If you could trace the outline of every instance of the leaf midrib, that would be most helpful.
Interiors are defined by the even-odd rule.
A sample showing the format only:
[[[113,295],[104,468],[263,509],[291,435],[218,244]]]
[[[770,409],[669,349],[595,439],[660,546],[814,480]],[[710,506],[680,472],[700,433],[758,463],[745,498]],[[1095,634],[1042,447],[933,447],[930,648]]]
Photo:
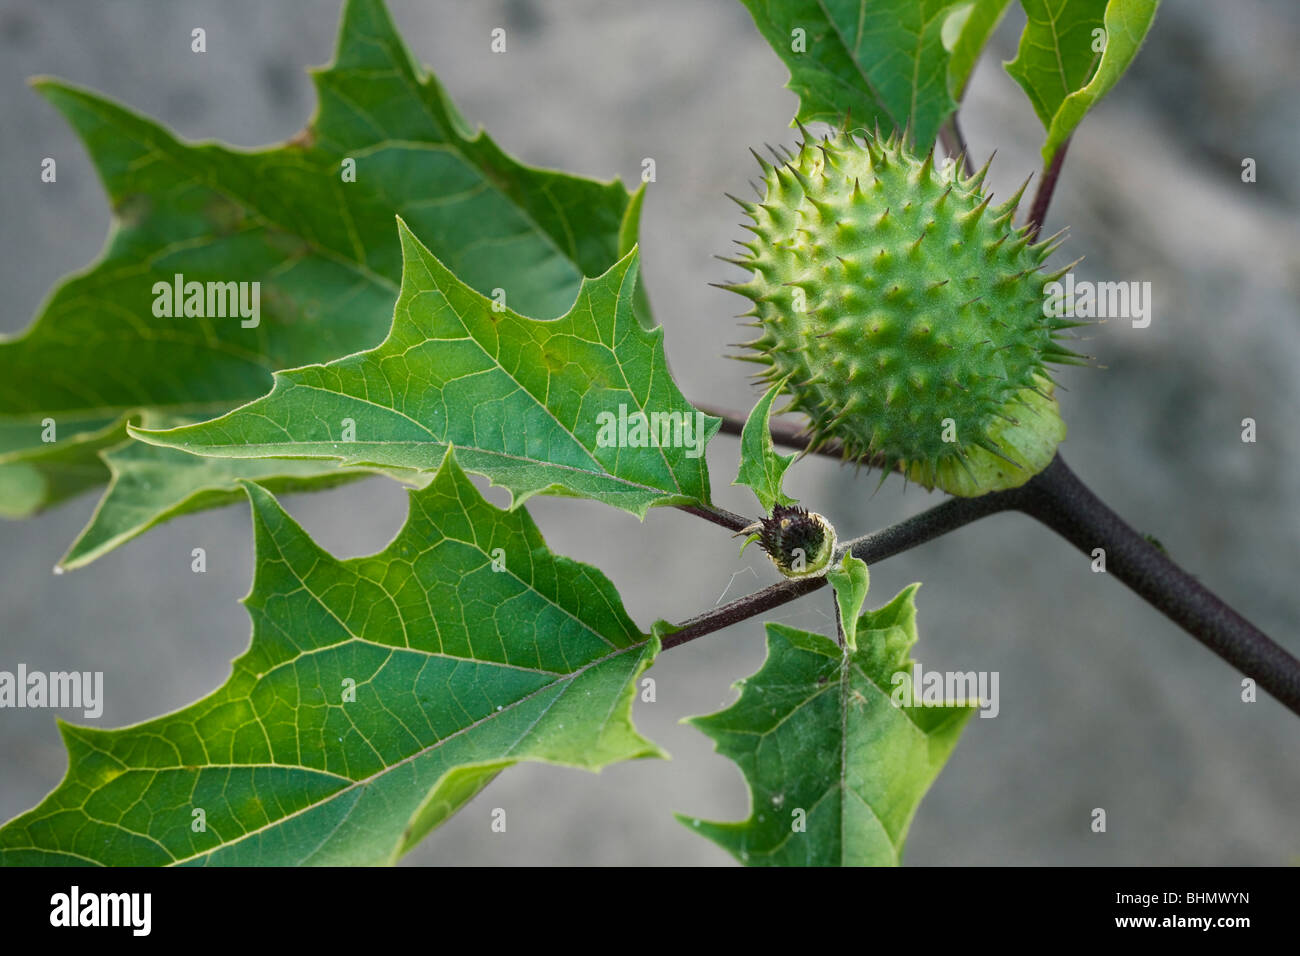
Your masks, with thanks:
[[[248,838],[322,806],[348,792],[365,786],[398,768],[436,750],[447,743],[499,717],[566,682],[571,682],[590,668],[629,652],[642,650],[650,642],[648,638],[644,641],[618,649],[588,663],[576,671],[540,688],[490,714],[486,715],[440,739],[362,779],[353,781],[330,795],[326,799],[302,808],[243,834],[238,838],[184,858],[174,858],[170,867],[206,856],[238,844]],[[563,695],[557,694],[554,701],[539,716],[539,721]],[[522,735],[507,749],[506,754],[523,739]],[[533,728],[535,721],[524,733]],[[291,767],[289,769],[312,769]]]

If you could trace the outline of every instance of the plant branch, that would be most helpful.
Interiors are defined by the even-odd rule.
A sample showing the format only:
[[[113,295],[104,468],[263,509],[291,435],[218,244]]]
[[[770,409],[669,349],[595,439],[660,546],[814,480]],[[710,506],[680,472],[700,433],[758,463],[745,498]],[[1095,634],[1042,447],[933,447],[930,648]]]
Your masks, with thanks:
[[[836,560],[847,550],[870,566],[991,514],[1015,509],[1037,520],[1090,556],[1096,547],[1105,549],[1107,571],[1244,675],[1250,677],[1292,711],[1300,716],[1300,662],[1151,544],[1094,495],[1057,455],[1049,466],[1021,487],[970,498],[952,498],[903,522],[841,545]],[[825,586],[825,577],[784,581],[692,618],[662,641],[666,650],[780,606]]]
[[[811,435],[799,426],[785,422],[773,422],[768,426],[774,444],[798,450],[808,454],[814,454],[846,461],[842,444],[837,440],[830,440],[816,447],[811,447]],[[706,404],[694,403],[694,407],[708,415],[722,419],[720,433],[740,437],[745,423],[745,417],[729,410]],[[875,468],[883,468],[888,463],[880,455],[853,460],[856,464]]]
[[[1092,493],[1058,455],[1046,469],[1025,485],[1018,508],[1053,530],[1089,556],[1098,547],[1105,550],[1106,570],[1240,672],[1253,679],[1289,709],[1300,716],[1300,661],[1254,626],[1144,538]]]
[[[1050,164],[1045,168],[1043,176],[1036,191],[1029,217],[1028,224],[1031,228],[1031,241],[1038,236],[1046,217],[1047,210],[1055,190],[1070,141],[1068,137],[1056,152]]]
[[[774,442],[783,446],[807,450],[809,443],[809,436],[804,430],[793,424],[782,422],[772,422],[769,427]],[[741,437],[746,417],[730,410],[701,403],[692,403],[694,407],[709,416],[721,418],[720,433]],[[824,454],[834,454],[838,457],[840,453],[829,451],[818,452]],[[828,443],[827,448],[838,447],[838,443]]]
[[[1019,489],[971,498],[952,498],[937,506],[890,527],[845,543],[836,551],[837,562],[847,550],[870,565],[917,546],[990,514],[1016,507]],[[674,647],[773,609],[819,589],[828,582],[824,577],[787,580],[705,612],[683,623],[678,630],[663,637],[663,649]]]
[[[678,505],[678,509],[686,513],[695,515],[716,524],[733,531],[738,532],[752,524],[752,520],[723,508],[715,506],[689,505]]]

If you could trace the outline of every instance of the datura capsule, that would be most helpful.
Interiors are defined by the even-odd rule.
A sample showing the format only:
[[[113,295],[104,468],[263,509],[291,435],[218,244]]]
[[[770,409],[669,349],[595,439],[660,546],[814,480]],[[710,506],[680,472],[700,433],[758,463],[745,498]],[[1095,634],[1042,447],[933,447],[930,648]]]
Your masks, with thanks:
[[[737,534],[755,534],[760,545],[780,572],[788,578],[803,578],[824,575],[829,568],[837,543],[834,527],[821,515],[798,506],[777,504],[771,515],[747,527]]]
[[[937,168],[931,155],[916,157],[901,136],[856,138],[845,131],[813,143],[806,140],[789,162],[773,165],[762,160],[766,194],[761,202],[738,201],[753,219],[747,257],[727,260],[752,271],[751,281],[725,287],[752,300],[757,338],[745,344],[747,359],[767,365],[760,378],[786,382],[787,410],[807,414],[813,445],[840,441],[846,458],[874,460],[925,486],[967,497],[1021,484],[1048,465],[1065,434],[1048,363],[1080,364],[1083,357],[1057,342],[1063,330],[1082,323],[1044,314],[1044,285],[1062,276],[1041,271],[1058,240],[1033,241],[1029,228],[1012,224],[1024,188],[998,206],[982,188],[988,166],[967,178],[952,163]]]

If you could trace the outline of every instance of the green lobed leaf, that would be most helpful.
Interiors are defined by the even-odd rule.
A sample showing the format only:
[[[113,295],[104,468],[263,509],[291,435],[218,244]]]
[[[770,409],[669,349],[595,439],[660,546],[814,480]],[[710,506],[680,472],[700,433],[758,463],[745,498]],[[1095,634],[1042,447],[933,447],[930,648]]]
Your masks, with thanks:
[[[884,607],[861,614],[856,626],[856,648],[842,648],[829,638],[774,623],[767,624],[767,659],[757,674],[739,683],[740,698],[725,710],[689,721],[714,740],[717,751],[737,763],[749,784],[752,810],[746,821],[718,823],[677,815],[684,824],[719,844],[747,865],[898,865],[910,823],[923,796],[943,766],[975,708],[967,705],[895,706],[893,677],[898,672],[911,673],[909,650],[916,639],[914,594],[919,585],[910,585]]]
[[[641,201],[616,180],[607,184],[524,166],[502,152],[484,132],[473,133],[435,78],[416,68],[380,0],[346,0],[333,65],[313,73],[319,108],[304,133],[283,145],[253,151],[179,140],[163,127],[90,91],[45,77],[34,82],[37,90],[62,112],[82,139],[112,201],[113,225],[99,261],[56,286],[28,331],[0,342],[0,513],[21,517],[110,479],[99,453],[126,440],[125,421],[140,412],[199,420],[228,410],[267,391],[274,370],[328,360],[372,346],[387,330],[401,275],[402,253],[392,226],[398,212],[466,283],[486,293],[500,287],[515,307],[543,317],[559,316],[574,299],[584,275],[600,275],[634,246]],[[154,316],[154,282],[170,282],[178,272],[188,281],[260,282],[260,322],[244,329],[239,318]],[[155,454],[158,467],[173,465],[192,483],[201,467],[212,468],[207,503],[226,501],[231,468],[187,461],[176,452]],[[131,505],[153,510],[144,523],[162,521],[174,502],[165,490],[155,504],[138,497]],[[43,419],[57,421],[57,443],[41,442]],[[117,526],[136,519],[115,515],[111,497],[100,509]],[[356,162],[356,182],[343,182],[342,163]],[[307,465],[282,475],[305,481]],[[263,465],[245,475],[266,478]],[[639,317],[649,322],[643,298]]]
[[[330,363],[277,373],[270,394],[213,421],[168,430],[131,432],[146,441],[204,455],[237,458],[330,458],[349,466],[425,471],[436,469],[448,444],[455,444],[462,466],[510,490],[515,506],[537,493],[589,497],[642,516],[651,505],[708,502],[709,490],[704,447],[721,423],[691,407],[666,370],[662,328],[644,329],[632,314],[638,259],[634,250],[598,278],[585,280],[570,311],[557,320],[536,320],[495,304],[460,281],[399,221],[406,268],[390,334],[378,348]],[[355,441],[345,440],[344,420],[355,423]],[[656,428],[634,429],[640,413]],[[660,447],[632,444],[653,435]]]
[[[1008,73],[1023,88],[1048,134],[1042,150],[1044,164],[1048,166],[1090,109],[1116,84],[1136,56],[1154,19],[1159,0],[1022,0],[1027,19],[1015,59],[1004,64]],[[1104,51],[1097,51],[1098,37],[1104,37]]]
[[[838,126],[850,115],[854,125],[903,128],[909,121],[917,148],[925,152],[934,142],[940,125],[958,106],[949,91],[947,76],[949,54],[941,41],[944,22],[961,0],[742,0],[765,38],[791,71],[788,87],[800,97],[799,118],[805,122],[822,121]],[[795,52],[793,30],[803,29],[806,51]]]
[[[974,0],[951,12],[944,26],[944,44],[949,53],[947,72],[948,88],[955,101],[960,102],[964,95],[971,74],[989,38],[1004,15],[1011,0]]]
[[[770,388],[753,408],[742,429],[740,445],[740,461],[738,475],[732,485],[744,485],[752,490],[765,512],[770,513],[776,504],[792,505],[797,502],[782,491],[783,475],[795,457],[795,452],[784,456],[776,453],[770,432],[771,405],[784,385],[784,380]]]
[[[370,469],[325,468],[315,461],[212,459],[129,439],[101,453],[112,477],[91,518],[57,566],[66,570],[79,568],[155,526],[182,515],[235,502],[246,497],[238,481],[248,479],[277,494],[299,491],[318,490],[376,474]]]
[[[67,776],[40,805],[0,828],[0,864],[220,865],[381,864],[395,860],[483,788],[499,771],[524,760],[595,770],[616,761],[664,754],[635,730],[630,717],[638,677],[655,659],[660,637],[639,632],[606,576],[591,567],[551,553],[526,511],[503,512],[482,499],[450,452],[428,488],[411,492],[408,521],[388,547],[376,555],[340,561],[319,548],[263,487],[244,483],[253,511],[257,556],[255,581],[245,602],[253,622],[252,646],[234,662],[231,678],[211,695],[170,715],[115,731],[59,724],[70,755]]]

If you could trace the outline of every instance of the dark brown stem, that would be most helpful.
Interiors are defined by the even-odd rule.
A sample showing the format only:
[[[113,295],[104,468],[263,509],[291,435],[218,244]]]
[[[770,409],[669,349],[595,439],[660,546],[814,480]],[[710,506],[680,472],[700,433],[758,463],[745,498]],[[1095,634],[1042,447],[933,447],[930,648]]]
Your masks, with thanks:
[[[1104,549],[1106,570],[1201,643],[1259,685],[1295,713],[1300,714],[1300,661],[1254,626],[1144,538],[1092,493],[1058,455],[1050,465],[1027,484],[1018,509],[1041,522],[1091,557],[1096,548]]]
[[[1028,224],[1031,228],[1031,239],[1037,237],[1045,220],[1048,207],[1057,184],[1070,141],[1068,137],[1061,145],[1045,170],[1036,192],[1029,216]]]
[[[750,519],[716,506],[680,505],[679,510],[705,519],[713,523],[736,532],[748,527],[754,522]]]
[[[953,498],[908,520],[845,544],[839,552],[850,551],[869,566],[991,514],[1016,509],[1038,520],[1091,557],[1096,547],[1105,551],[1106,570],[1233,667],[1256,682],[1296,714],[1300,716],[1300,661],[1226,604],[1123,521],[1083,484],[1058,455],[1049,466],[1021,487],[972,498]],[[662,641],[666,650],[775,608],[825,586],[825,577],[785,581],[692,618]]]
[[[912,548],[987,515],[1016,507],[1019,489],[1007,492],[998,492],[976,498],[952,498],[935,507],[891,527],[845,543],[837,556],[847,550],[870,565]],[[663,638],[663,649],[674,647],[780,606],[823,587],[827,582],[825,576],[784,581],[706,612],[687,621],[677,630]]]
[[[772,422],[769,430],[775,445],[845,461],[842,443],[833,439],[815,448],[810,448],[811,436],[800,427],[786,422]],[[705,404],[694,403],[694,407],[708,415],[722,419],[720,433],[741,436],[746,418],[732,411]],[[871,456],[854,462],[868,467],[879,468],[885,467],[886,462],[881,456]]]
[[[774,422],[769,426],[774,443],[793,448],[806,449],[809,443],[809,436],[797,426],[782,422]],[[719,432],[739,437],[742,433],[746,418],[732,411],[701,403],[693,403],[694,407],[707,415],[723,419]]]

